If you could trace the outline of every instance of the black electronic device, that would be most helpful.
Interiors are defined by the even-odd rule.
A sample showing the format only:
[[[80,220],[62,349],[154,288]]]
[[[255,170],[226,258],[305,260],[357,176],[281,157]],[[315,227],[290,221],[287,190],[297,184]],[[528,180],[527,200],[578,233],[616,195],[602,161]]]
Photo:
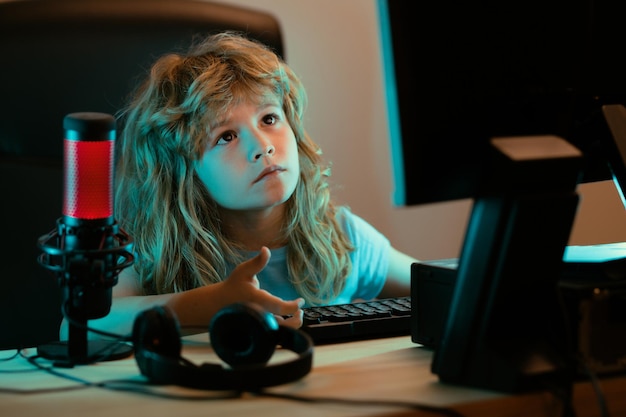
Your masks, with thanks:
[[[198,389],[217,390],[254,390],[295,381],[309,373],[312,367],[313,343],[307,334],[299,330],[279,325],[272,314],[251,303],[238,303],[223,308],[214,317],[209,326],[209,336],[211,345],[215,352],[229,367],[225,367],[218,363],[208,363],[197,365],[181,356],[182,345],[179,324],[173,312],[165,307],[154,307],[140,313],[135,319],[132,338],[135,351],[135,358],[141,373],[152,382],[162,384],[174,384]],[[286,362],[267,364],[278,345],[297,354],[297,358]]]
[[[405,296],[364,301],[356,301],[351,303],[325,306],[312,306],[303,308],[303,323],[302,330],[310,336],[316,345],[349,342],[359,340],[409,335],[411,328],[410,324],[412,315],[411,313],[412,305],[410,296]]]
[[[624,154],[616,152],[622,139],[613,129],[624,130],[626,116],[620,110],[626,102],[626,65],[617,54],[626,39],[620,20],[622,3],[616,0],[553,0],[462,2],[423,2],[416,14],[412,4],[398,0],[378,0],[395,191],[392,198],[397,205],[412,205],[462,199],[474,199],[459,261],[452,299],[432,368],[443,382],[507,391],[518,391],[537,388],[545,378],[571,375],[572,369],[557,292],[564,252],[578,204],[576,183],[615,178],[622,185]],[[539,358],[544,370],[538,374],[528,370],[528,359]],[[563,140],[583,153],[577,157],[563,144]],[[550,332],[550,324],[563,332]],[[553,145],[564,151],[554,153]]]
[[[45,358],[65,361],[72,364],[83,364],[105,359],[114,359],[132,354],[129,346],[121,343],[116,345],[110,341],[88,341],[87,320],[104,317],[109,313],[112,302],[112,287],[116,284],[119,272],[133,262],[134,258],[130,251],[132,239],[116,222],[113,213],[113,191],[114,145],[116,134],[116,122],[113,116],[105,113],[83,112],[67,114],[63,120],[64,136],[64,193],[62,215],[57,221],[57,228],[39,238],[37,243],[42,252],[37,259],[41,265],[55,273],[62,291],[62,310],[69,326],[69,340],[38,345],[38,353]]]
[[[557,286],[568,322],[569,337],[579,359],[578,372],[582,377],[591,372],[602,375],[623,373],[626,369],[626,243],[611,243],[607,244],[568,246],[565,251],[563,271]],[[441,342],[456,283],[458,259],[444,259],[413,264],[411,277],[412,309],[410,334],[413,342],[435,351]],[[528,305],[519,313],[523,316],[536,306]]]
[[[439,346],[445,326],[450,305],[456,282],[458,259],[446,259],[436,261],[413,263],[411,267],[411,289],[412,313],[410,323],[410,334],[413,342],[430,349],[435,349]]]

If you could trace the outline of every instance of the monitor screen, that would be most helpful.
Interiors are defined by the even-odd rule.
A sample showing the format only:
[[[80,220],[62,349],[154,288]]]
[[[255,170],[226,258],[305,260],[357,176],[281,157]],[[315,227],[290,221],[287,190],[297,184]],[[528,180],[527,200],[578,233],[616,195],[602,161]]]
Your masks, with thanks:
[[[601,110],[604,104],[626,103],[626,65],[620,57],[626,37],[617,7],[619,0],[566,0],[422,2],[417,6],[401,0],[380,0],[379,4],[381,37],[390,132],[394,185],[393,200],[396,205],[410,205],[469,198],[476,196],[484,170],[489,138],[505,136],[552,134],[565,138],[584,152],[586,168],[581,181],[611,179],[605,154],[612,141]]]
[[[558,281],[562,271],[564,253],[578,205],[577,183],[623,177],[624,153],[618,143],[626,133],[626,65],[619,56],[626,39],[618,7],[620,0],[529,0],[519,1],[409,2],[402,0],[379,0],[380,30],[389,123],[394,185],[393,200],[396,205],[411,205],[470,198],[474,200],[456,273],[456,281],[440,342],[433,357],[432,370],[444,382],[512,392],[544,387],[574,372],[565,318],[559,308]]]

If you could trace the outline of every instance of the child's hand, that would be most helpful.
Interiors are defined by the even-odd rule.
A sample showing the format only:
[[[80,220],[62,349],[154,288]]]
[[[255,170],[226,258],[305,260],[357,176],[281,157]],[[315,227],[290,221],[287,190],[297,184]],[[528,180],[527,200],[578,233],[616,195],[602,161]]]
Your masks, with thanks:
[[[289,301],[285,301],[260,288],[259,282],[256,275],[263,270],[269,261],[271,254],[268,248],[263,247],[258,255],[242,263],[235,268],[231,274],[223,283],[226,291],[239,302],[253,302],[275,315],[277,319],[282,325],[297,328],[302,325],[303,316],[303,312],[301,308],[304,304],[304,300],[301,298]]]

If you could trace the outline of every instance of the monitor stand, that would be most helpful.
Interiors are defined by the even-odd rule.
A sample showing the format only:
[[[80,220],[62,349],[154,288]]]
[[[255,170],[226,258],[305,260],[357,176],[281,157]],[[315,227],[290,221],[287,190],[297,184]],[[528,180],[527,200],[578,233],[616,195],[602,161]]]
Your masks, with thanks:
[[[432,369],[442,382],[506,392],[516,392],[538,389],[549,379],[553,382],[570,379],[572,370],[566,337],[560,333],[565,328],[559,308],[557,286],[561,271],[563,254],[566,247],[577,208],[579,197],[575,191],[582,164],[582,155],[578,149],[555,135],[492,139],[494,152],[487,184],[474,202],[458,266],[456,283],[441,342],[434,355]]]

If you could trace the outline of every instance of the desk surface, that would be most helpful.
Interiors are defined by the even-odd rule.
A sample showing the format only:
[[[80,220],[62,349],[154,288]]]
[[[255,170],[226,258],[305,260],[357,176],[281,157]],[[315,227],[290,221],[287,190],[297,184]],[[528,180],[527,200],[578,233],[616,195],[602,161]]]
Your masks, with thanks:
[[[218,415],[222,417],[233,416],[319,417],[378,416],[434,416],[438,414],[398,405],[370,405],[366,401],[392,401],[452,409],[464,416],[560,416],[561,403],[549,393],[511,395],[441,384],[430,371],[431,352],[411,342],[410,336],[315,347],[313,371],[299,381],[267,389],[269,393],[294,396],[317,400],[313,402],[244,394],[238,398],[223,399],[224,392],[194,390],[175,386],[146,386],[133,358],[80,366],[71,369],[53,368],[58,372],[92,382],[123,381],[110,386],[142,388],[158,395],[83,386],[78,382],[58,377],[37,369],[23,358],[5,359],[14,355],[16,351],[0,351],[0,416],[85,416],[96,417],[124,416],[177,417]],[[612,417],[626,416],[626,376],[600,381]],[[589,383],[580,383],[575,388],[576,417],[601,416],[598,401]],[[205,334],[186,339],[183,356],[199,364],[205,362],[219,362],[205,339]],[[291,352],[277,351],[271,362],[287,361]],[[326,402],[326,398],[355,400],[351,403]],[[27,349],[26,355],[36,354],[35,349]]]

